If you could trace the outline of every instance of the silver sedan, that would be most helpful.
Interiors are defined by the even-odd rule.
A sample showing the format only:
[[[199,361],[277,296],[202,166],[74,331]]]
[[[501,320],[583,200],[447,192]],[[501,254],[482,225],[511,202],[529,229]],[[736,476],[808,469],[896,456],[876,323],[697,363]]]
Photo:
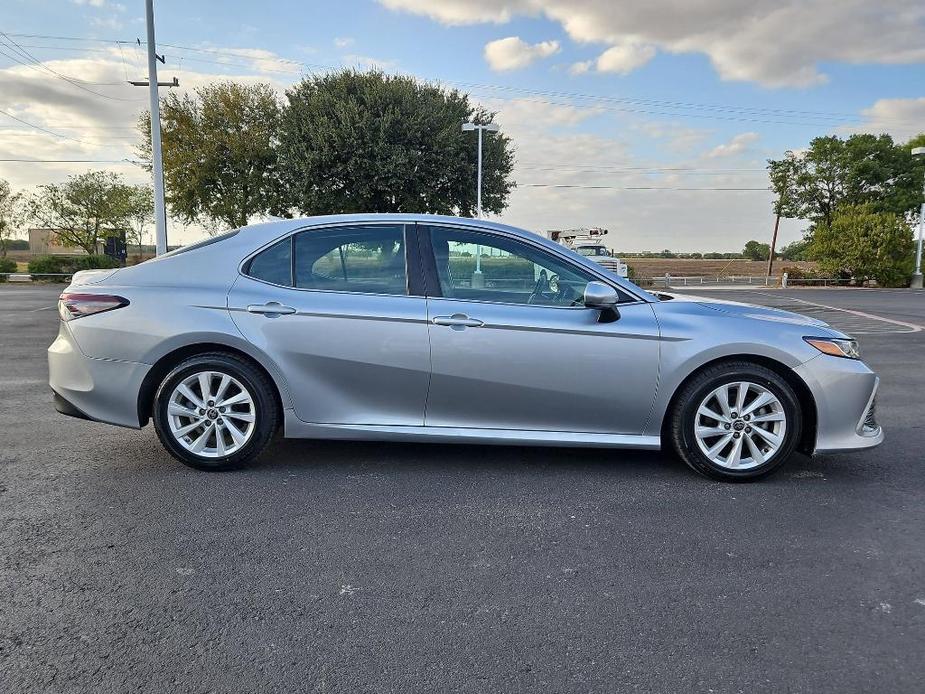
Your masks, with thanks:
[[[199,469],[216,470],[243,464],[259,454],[280,427],[285,437],[610,447],[655,450],[669,446],[695,471],[723,480],[752,480],[781,466],[796,448],[811,453],[871,448],[884,439],[873,406],[879,378],[860,360],[856,341],[818,320],[778,310],[678,295],[652,295],[588,259],[529,232],[480,220],[420,215],[346,215],[256,224],[186,247],[134,267],[77,273],[59,300],[60,333],[48,350],[51,386],[58,412],[137,429],[152,419],[161,443],[178,460]]]

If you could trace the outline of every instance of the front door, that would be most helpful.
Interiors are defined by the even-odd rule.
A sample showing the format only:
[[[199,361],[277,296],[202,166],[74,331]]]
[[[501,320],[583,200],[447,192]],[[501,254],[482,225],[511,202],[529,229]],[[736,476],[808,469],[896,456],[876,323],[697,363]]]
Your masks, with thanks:
[[[273,360],[288,384],[297,417],[308,423],[422,426],[430,369],[430,358],[426,319],[426,299],[409,294],[405,226],[400,224],[331,227],[301,231],[274,244],[251,259],[227,298],[233,319],[246,338]]]
[[[657,323],[651,305],[627,295],[616,320],[602,323],[600,310],[583,307],[584,286],[596,278],[580,266],[531,243],[498,233],[434,225],[418,227],[437,276],[436,295],[427,300],[433,371],[424,422],[430,426],[642,435],[657,388],[659,348]]]

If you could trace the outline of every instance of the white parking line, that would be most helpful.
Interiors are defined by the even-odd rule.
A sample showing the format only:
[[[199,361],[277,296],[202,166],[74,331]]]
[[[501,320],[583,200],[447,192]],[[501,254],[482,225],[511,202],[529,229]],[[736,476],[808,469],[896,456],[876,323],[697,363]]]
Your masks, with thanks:
[[[822,304],[788,296],[783,297],[762,292],[755,292],[760,295],[776,298],[786,298],[787,300],[832,311],[836,311],[867,319],[891,324],[907,328],[904,332],[914,333],[925,330],[925,326],[884,317],[856,310]]]
[[[36,309],[29,310],[29,312],[37,312],[47,310],[51,310],[57,308],[56,306],[45,306],[47,307],[43,307]]]

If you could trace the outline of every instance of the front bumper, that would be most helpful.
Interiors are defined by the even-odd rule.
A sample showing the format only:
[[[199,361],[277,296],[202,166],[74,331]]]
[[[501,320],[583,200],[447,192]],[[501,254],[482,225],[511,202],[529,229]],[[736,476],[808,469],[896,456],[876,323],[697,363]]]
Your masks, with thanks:
[[[132,428],[140,428],[138,413],[138,397],[143,380],[151,365],[132,362],[88,357],[81,352],[66,323],[62,322],[56,339],[48,349],[49,384],[55,395],[55,408],[64,414]]]
[[[875,401],[880,378],[861,361],[824,355],[820,355],[793,369],[811,389],[816,405],[817,423],[814,453],[829,453],[868,449],[879,445],[885,439],[882,428],[875,420]]]

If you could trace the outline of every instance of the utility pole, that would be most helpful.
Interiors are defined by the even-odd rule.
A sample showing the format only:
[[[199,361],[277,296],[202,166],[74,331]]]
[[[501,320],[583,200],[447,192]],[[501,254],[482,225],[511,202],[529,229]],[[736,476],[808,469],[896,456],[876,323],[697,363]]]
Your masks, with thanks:
[[[787,176],[783,181],[783,186],[780,192],[775,208],[775,220],[770,249],[767,268],[767,279],[769,280],[771,276],[778,234],[781,215],[784,205],[784,198],[789,184]]]
[[[482,183],[482,153],[483,131],[494,132],[498,132],[500,128],[498,124],[492,123],[482,124],[470,123],[466,122],[462,124],[462,131],[467,131],[478,130],[477,167],[477,219],[482,217],[481,193]],[[471,283],[471,287],[480,287],[484,286],[484,280],[481,268],[480,257],[481,259],[481,247],[477,244],[476,251],[476,266]]]
[[[153,0],[145,0],[147,39],[148,77],[147,81],[128,81],[132,86],[147,86],[149,90],[150,116],[151,124],[152,166],[153,179],[156,244],[156,255],[161,255],[167,252],[166,212],[164,186],[158,86],[176,87],[180,84],[175,76],[171,82],[157,82],[157,60],[165,64],[165,58],[156,53]]]
[[[771,278],[775,250],[781,216],[780,211],[780,206],[778,206],[776,215],[771,244],[767,268],[767,278]]]

